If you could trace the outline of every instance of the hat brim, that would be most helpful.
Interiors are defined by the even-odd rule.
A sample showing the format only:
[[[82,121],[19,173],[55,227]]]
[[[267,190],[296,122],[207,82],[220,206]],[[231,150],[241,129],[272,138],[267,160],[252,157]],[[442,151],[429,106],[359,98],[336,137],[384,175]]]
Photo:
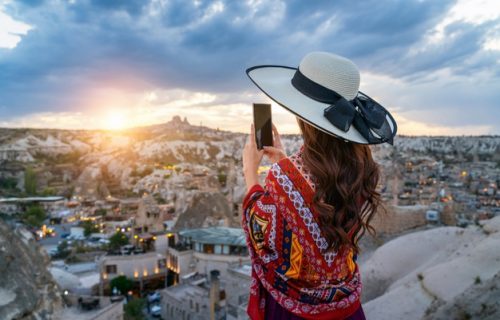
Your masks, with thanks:
[[[342,139],[362,144],[370,144],[358,131],[354,126],[351,126],[348,131],[344,132],[333,125],[324,117],[323,112],[325,108],[329,106],[329,104],[319,102],[308,97],[300,92],[292,85],[291,81],[297,69],[285,66],[266,65],[262,66],[256,66],[246,70],[247,75],[258,88],[274,101],[298,117],[320,130],[326,133]],[[396,129],[396,125],[394,120],[386,109],[387,114],[386,118],[393,133]]]

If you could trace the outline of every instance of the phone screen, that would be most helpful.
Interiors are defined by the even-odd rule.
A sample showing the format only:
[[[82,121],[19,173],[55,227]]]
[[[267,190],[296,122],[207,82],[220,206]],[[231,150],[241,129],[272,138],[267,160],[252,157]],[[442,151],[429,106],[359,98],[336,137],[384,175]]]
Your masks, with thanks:
[[[254,121],[255,135],[257,148],[262,150],[263,146],[273,146],[272,129],[271,108],[271,104],[253,104]]]

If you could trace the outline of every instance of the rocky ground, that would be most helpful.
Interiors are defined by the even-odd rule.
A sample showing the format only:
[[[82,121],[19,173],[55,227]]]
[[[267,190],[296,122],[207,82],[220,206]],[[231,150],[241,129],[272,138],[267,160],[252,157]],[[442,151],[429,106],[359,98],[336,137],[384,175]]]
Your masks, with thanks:
[[[471,225],[466,228],[450,227],[442,227],[410,233],[389,241],[374,251],[370,258],[360,264],[363,284],[363,306],[368,319],[500,319],[500,232],[500,216],[489,220],[483,220],[479,226]]]

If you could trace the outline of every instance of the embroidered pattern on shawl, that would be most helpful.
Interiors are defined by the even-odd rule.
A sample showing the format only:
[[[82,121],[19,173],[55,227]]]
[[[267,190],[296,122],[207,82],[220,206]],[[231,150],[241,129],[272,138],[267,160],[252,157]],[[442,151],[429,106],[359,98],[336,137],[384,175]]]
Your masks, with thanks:
[[[298,158],[290,157],[273,164],[266,179],[265,189],[257,184],[247,193],[243,205],[242,225],[245,231],[253,266],[248,312],[252,319],[263,319],[264,299],[263,290],[267,290],[277,302],[291,312],[306,318],[322,319],[322,315],[328,318],[343,318],[356,310],[360,303],[361,285],[359,270],[352,249],[336,253],[327,251],[327,243],[317,223],[317,213],[311,208],[314,190],[296,165]]]

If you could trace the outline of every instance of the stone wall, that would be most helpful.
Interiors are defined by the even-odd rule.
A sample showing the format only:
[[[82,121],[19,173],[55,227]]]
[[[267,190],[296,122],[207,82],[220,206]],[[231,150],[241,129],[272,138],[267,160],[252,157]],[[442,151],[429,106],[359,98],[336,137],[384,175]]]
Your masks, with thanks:
[[[428,208],[427,206],[418,205],[410,206],[401,206],[385,205],[386,210],[380,209],[375,215],[371,222],[372,225],[378,233],[391,235],[400,233],[404,231],[425,225],[427,223],[425,214]]]
[[[398,234],[404,231],[426,225],[426,213],[431,207],[422,205],[403,206],[385,205],[386,212],[381,208],[374,217],[371,222],[377,233],[389,235],[393,235]],[[441,223],[445,225],[452,226],[456,226],[456,209],[454,203],[448,203],[446,204],[442,204],[439,208]]]

